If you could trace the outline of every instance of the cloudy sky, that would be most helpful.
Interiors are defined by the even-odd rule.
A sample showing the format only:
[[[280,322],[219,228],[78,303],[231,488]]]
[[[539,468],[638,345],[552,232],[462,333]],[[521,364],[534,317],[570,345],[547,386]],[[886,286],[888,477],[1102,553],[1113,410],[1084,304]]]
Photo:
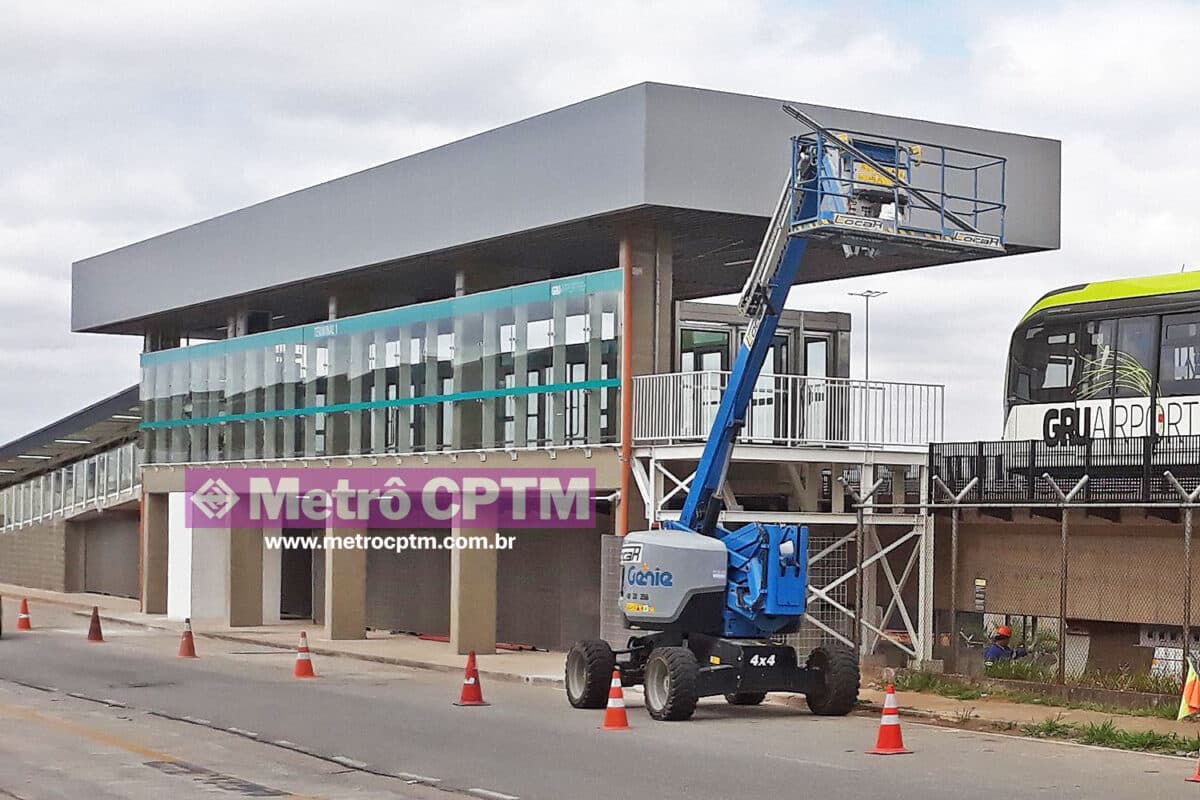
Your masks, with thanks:
[[[138,340],[68,332],[70,262],[273,196],[640,81],[672,82],[1040,135],[1063,140],[1063,246],[1060,252],[797,288],[790,306],[852,311],[861,328],[861,301],[845,295],[867,287],[889,292],[872,306],[872,378],[946,383],[948,437],[999,437],[1004,353],[1013,324],[1034,299],[1050,288],[1083,281],[1200,267],[1200,226],[1194,218],[1200,171],[1194,145],[1200,140],[1200,6],[1186,3],[864,2],[848,7],[826,2],[429,3],[359,2],[5,3],[0,18],[0,443],[136,382]],[[862,370],[861,336],[855,354],[855,375]]]

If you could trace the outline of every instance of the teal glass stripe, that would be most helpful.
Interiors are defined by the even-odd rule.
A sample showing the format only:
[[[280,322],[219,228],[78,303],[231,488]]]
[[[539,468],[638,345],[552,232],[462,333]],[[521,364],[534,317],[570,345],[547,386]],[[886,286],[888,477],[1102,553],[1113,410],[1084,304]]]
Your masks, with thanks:
[[[141,366],[149,366],[223,356],[233,353],[273,347],[279,345],[312,342],[331,337],[460,316],[473,313],[549,301],[559,298],[584,296],[609,291],[620,291],[622,284],[621,269],[615,269],[483,292],[358,315],[324,322],[269,331],[225,340],[201,343],[185,347],[141,354]]]
[[[584,390],[619,387],[619,379],[611,378],[569,383],[563,383],[489,390],[481,390],[430,396],[337,404],[299,409],[282,409],[198,418],[159,420],[142,423],[139,428],[149,430],[276,418],[295,417],[325,413],[337,413],[396,407],[428,405],[449,402]]]

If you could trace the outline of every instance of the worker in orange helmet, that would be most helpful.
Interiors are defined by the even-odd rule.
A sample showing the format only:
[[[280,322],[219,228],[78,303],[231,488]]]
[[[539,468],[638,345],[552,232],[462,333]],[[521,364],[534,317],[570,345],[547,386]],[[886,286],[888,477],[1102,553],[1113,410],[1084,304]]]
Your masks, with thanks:
[[[983,651],[983,658],[985,665],[990,666],[998,661],[1013,660],[1024,657],[1028,654],[1025,648],[1020,648],[1013,649],[1009,644],[1012,634],[1011,626],[1002,625],[997,627],[992,639],[992,643]]]

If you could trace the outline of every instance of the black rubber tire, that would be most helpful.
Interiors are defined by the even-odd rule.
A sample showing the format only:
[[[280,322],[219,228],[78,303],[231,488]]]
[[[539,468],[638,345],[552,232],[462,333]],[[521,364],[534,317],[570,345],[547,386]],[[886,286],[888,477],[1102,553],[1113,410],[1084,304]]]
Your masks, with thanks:
[[[806,701],[813,714],[825,716],[843,716],[849,714],[857,705],[860,680],[859,665],[851,650],[839,645],[823,645],[813,649],[806,662],[809,669],[819,671],[822,678],[820,688],[806,695]]]
[[[574,643],[568,653],[565,666],[565,686],[569,702],[574,708],[591,709],[600,709],[606,706],[611,683],[612,674],[616,663],[615,655],[607,642],[603,640],[582,640]]]
[[[752,706],[761,704],[765,699],[767,692],[737,692],[735,693],[727,693],[723,696],[730,705],[741,706]]]
[[[699,699],[698,690],[698,676],[699,666],[694,654],[685,647],[660,647],[653,650],[646,663],[644,688],[645,706],[651,718],[662,721],[680,721],[689,719],[693,714]],[[665,691],[661,696],[648,685],[660,669],[665,671]]]

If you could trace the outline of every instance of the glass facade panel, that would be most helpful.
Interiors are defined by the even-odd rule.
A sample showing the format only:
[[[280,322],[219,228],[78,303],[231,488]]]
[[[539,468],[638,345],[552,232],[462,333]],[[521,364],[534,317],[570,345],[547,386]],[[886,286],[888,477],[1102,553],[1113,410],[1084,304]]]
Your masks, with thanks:
[[[153,461],[192,462],[602,443],[617,439],[619,269],[498,290],[142,355],[146,457]]]

